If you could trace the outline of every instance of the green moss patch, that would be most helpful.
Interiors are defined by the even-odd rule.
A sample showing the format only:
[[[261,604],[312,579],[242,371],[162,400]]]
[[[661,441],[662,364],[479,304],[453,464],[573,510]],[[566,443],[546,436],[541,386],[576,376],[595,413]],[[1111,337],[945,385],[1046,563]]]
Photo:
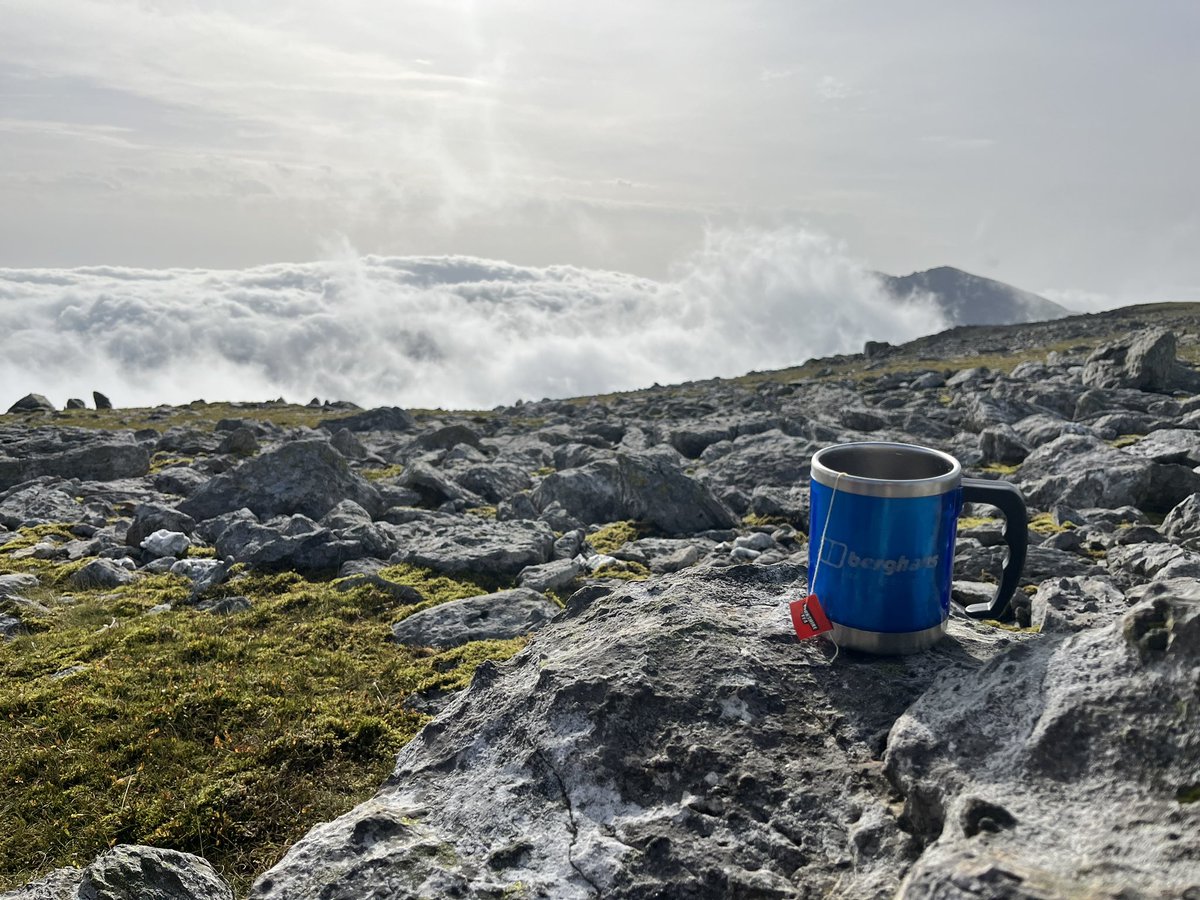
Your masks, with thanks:
[[[33,623],[37,630],[0,646],[0,890],[26,882],[56,866],[85,864],[115,842],[147,843],[204,855],[243,893],[252,878],[268,867],[312,825],[336,817],[373,793],[392,768],[397,751],[427,720],[403,704],[413,691],[453,690],[466,684],[480,661],[509,658],[524,640],[478,642],[442,652],[391,644],[389,625],[401,616],[390,597],[369,585],[347,591],[294,574],[243,574],[221,590],[251,598],[251,609],[222,617],[181,606],[164,613],[146,614],[160,602],[179,603],[189,595],[188,582],[170,575],[147,577],[112,591],[74,591],[67,601],[43,571],[44,586],[31,593],[50,610]],[[409,567],[391,567],[389,577],[411,583],[428,598],[425,606],[479,593],[482,586]]]
[[[401,464],[395,464],[390,466],[379,468],[364,468],[359,472],[363,477],[370,481],[376,482],[397,477],[403,473],[405,467]]]
[[[1049,513],[1042,513],[1029,520],[1028,526],[1029,530],[1042,535],[1048,536],[1066,531],[1075,527],[1074,524],[1068,521],[1060,525],[1055,522]]]
[[[608,524],[603,526],[595,532],[587,536],[586,541],[597,553],[610,554],[618,550],[627,543],[637,540],[645,534],[647,529],[633,521],[622,521]]]

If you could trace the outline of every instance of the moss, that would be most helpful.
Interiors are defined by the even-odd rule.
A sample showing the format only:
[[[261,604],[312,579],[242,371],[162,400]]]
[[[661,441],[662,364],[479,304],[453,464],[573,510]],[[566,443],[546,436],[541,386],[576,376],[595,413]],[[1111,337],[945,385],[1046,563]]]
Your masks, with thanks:
[[[1012,464],[992,463],[982,467],[981,471],[1003,475],[1010,475],[1016,473],[1020,467],[1019,464]]]
[[[593,578],[610,578],[628,581],[644,581],[651,577],[651,572],[647,567],[639,563],[622,561],[619,565],[609,565],[601,566],[592,573]]]
[[[380,468],[365,468],[360,470],[360,474],[369,481],[376,482],[397,477],[403,473],[405,467],[401,464],[394,464],[389,466]]]
[[[1074,523],[1066,521],[1061,524],[1056,524],[1049,513],[1041,513],[1029,520],[1028,526],[1029,530],[1041,535],[1048,536],[1069,530],[1075,527]]]
[[[190,466],[194,461],[194,457],[187,457],[175,456],[163,451],[157,451],[151,458],[149,472],[152,474],[160,472],[167,468],[175,466]]]
[[[1144,436],[1133,434],[1120,434],[1116,439],[1107,442],[1113,447],[1118,449],[1134,445],[1143,439]]]
[[[147,843],[202,854],[241,892],[314,823],[330,820],[372,794],[391,769],[397,751],[427,719],[402,704],[415,689],[453,690],[466,684],[481,660],[508,658],[521,648],[523,640],[479,642],[441,652],[395,645],[387,640],[396,614],[392,598],[369,585],[347,591],[291,573],[268,575],[239,570],[241,577],[221,590],[250,597],[251,610],[222,617],[181,606],[190,589],[187,581],[169,575],[147,576],[117,590],[73,591],[73,602],[62,602],[49,587],[34,592],[50,610],[39,623],[43,630],[0,644],[0,821],[0,892],[61,865],[84,864],[115,842]],[[481,585],[398,565],[388,575],[416,586],[432,603],[480,592]],[[172,610],[148,617],[146,610],[162,602],[177,604]],[[75,665],[82,668],[70,678],[51,677]]]
[[[1036,627],[1022,627],[1013,623],[1007,623],[992,619],[983,619],[979,622],[986,625],[1006,631],[1018,633],[1040,633],[1040,628]]]
[[[957,527],[960,531],[968,529],[991,524],[997,521],[994,517],[990,517],[965,516],[959,518]]]
[[[615,552],[628,543],[636,540],[645,534],[646,529],[633,521],[622,521],[608,524],[600,528],[595,532],[587,536],[586,541],[597,553],[608,554]]]
[[[1193,785],[1179,788],[1176,793],[1176,801],[1182,804],[1187,804],[1200,802],[1200,783]]]
[[[754,528],[776,526],[790,524],[786,517],[778,516],[769,516],[749,513],[741,519],[743,526],[750,528]]]
[[[537,469],[532,473],[534,476],[545,477],[554,474],[557,470],[551,466],[544,466]]]
[[[496,519],[498,509],[494,506],[481,506],[479,507],[472,507],[465,510],[466,513],[480,518],[492,520]]]

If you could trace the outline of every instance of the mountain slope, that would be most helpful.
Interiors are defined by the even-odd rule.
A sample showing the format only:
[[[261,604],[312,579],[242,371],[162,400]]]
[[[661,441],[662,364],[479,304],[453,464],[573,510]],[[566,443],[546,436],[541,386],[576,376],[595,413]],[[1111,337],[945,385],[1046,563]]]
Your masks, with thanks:
[[[992,279],[984,278],[946,265],[901,277],[879,274],[886,289],[901,300],[912,299],[914,295],[930,294],[951,325],[1000,325],[1059,318],[1072,314],[1069,310],[1040,296]]]

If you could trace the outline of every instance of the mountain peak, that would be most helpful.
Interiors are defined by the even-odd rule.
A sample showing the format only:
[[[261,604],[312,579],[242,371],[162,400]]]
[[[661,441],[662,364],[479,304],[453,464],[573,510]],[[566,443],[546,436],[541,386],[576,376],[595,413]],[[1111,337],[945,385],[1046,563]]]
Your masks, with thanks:
[[[1071,314],[1069,310],[1043,297],[996,280],[973,274],[951,266],[944,265],[904,276],[879,275],[887,291],[902,301],[914,301],[925,295],[930,296],[951,325],[1000,325],[1060,318]]]

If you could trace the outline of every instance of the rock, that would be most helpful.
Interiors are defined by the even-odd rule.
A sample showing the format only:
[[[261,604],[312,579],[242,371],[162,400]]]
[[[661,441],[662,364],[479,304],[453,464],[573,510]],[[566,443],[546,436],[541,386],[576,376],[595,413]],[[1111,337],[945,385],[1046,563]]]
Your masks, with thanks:
[[[1167,428],[1153,431],[1143,439],[1124,448],[1125,452],[1133,456],[1161,463],[1178,463],[1191,467],[1200,466],[1200,431]]]
[[[528,473],[516,465],[503,463],[490,463],[486,464],[473,465],[464,470],[455,470],[454,479],[461,487],[492,504],[497,504],[511,497],[518,492],[528,490],[532,485],[532,481]]]
[[[986,427],[980,434],[980,447],[984,462],[1009,464],[1022,462],[1030,452],[1030,447],[1024,443],[1011,425],[1001,425]]]
[[[147,558],[156,559],[166,557],[183,558],[191,546],[191,541],[185,533],[162,529],[154,532],[141,542],[140,546]]]
[[[384,567],[382,563],[376,560],[353,560],[343,565],[335,585],[336,589],[343,592],[362,586],[369,586],[387,595],[400,604],[411,605],[423,602],[425,598],[412,586],[393,581],[379,573]]]
[[[170,574],[189,579],[193,584],[192,591],[193,595],[197,596],[225,582],[229,575],[230,565],[220,560],[201,558],[178,559],[172,563],[169,569]]]
[[[967,679],[951,671],[897,720],[888,737],[884,772],[905,799],[905,816],[916,836],[929,844],[905,879],[904,898],[1096,896],[1179,896],[1200,883],[1200,863],[1180,842],[1200,826],[1200,810],[1178,801],[1197,781],[1196,759],[1200,756],[1200,704],[1196,704],[1196,662],[1200,654],[1200,594],[1192,582],[1185,593],[1161,584],[1144,602],[1110,624],[1063,639],[1046,639],[1016,646]]]
[[[354,459],[359,460],[364,459],[369,455],[369,451],[359,438],[349,429],[341,428],[334,433],[330,441],[331,445],[340,453],[348,459]]]
[[[401,644],[447,648],[477,640],[508,639],[531,632],[548,622],[561,611],[560,607],[538,592],[523,587],[480,596],[451,601],[413,614],[392,626],[394,639]]]
[[[1074,632],[1107,623],[1125,611],[1125,599],[1121,591],[1106,576],[1076,576],[1068,578],[1051,578],[1041,583],[1031,602],[1031,626],[1044,633],[1055,632]]]
[[[353,415],[323,420],[320,424],[322,428],[332,432],[342,429],[347,429],[352,432],[406,432],[415,427],[415,421],[411,415],[404,410],[396,407],[374,409]]]
[[[0,524],[11,529],[47,524],[80,522],[88,517],[88,511],[69,494],[57,489],[40,484],[35,484],[8,494],[0,504]]]
[[[182,465],[164,468],[150,477],[156,490],[185,497],[191,496],[210,480],[210,476],[188,466]]]
[[[1193,385],[1192,373],[1181,366],[1176,359],[1176,336],[1162,328],[1143,330],[1127,338],[1103,345],[1089,356],[1082,375],[1083,384],[1101,388],[1121,387],[1166,393],[1177,388],[1185,388]]]
[[[77,398],[69,398],[66,402],[65,408],[71,410],[86,409],[86,404],[84,400]]]
[[[890,661],[884,678],[878,660],[841,654],[837,666],[827,665],[832,650],[794,640],[785,605],[802,585],[803,568],[744,566],[635,584],[592,586],[575,594],[560,617],[508,664],[483,663],[469,688],[401,752],[394,775],[380,793],[341,818],[316,827],[251,888],[254,900],[306,897],[363,898],[387,884],[392,896],[489,897],[519,879],[529,896],[584,898],[698,897],[891,896],[897,892],[907,861],[920,852],[889,809],[889,792],[872,763],[891,724],[944,667],[973,666],[1015,638],[1004,632],[954,620],[946,647]]]
[[[259,442],[254,430],[248,427],[242,426],[230,431],[217,447],[217,452],[221,454],[229,454],[241,457],[251,457],[259,451]]]
[[[97,391],[93,391],[93,396],[95,408],[98,410],[111,410],[113,407],[111,400],[104,394]]]
[[[9,456],[0,455],[0,491],[45,476],[61,479],[78,479],[82,481],[112,481],[125,478],[140,478],[148,473],[150,462],[149,450],[135,441],[131,433],[98,431],[90,433],[83,429],[48,429],[21,442],[1,447]]]
[[[125,544],[132,547],[141,547],[144,540],[157,531],[177,532],[187,535],[193,534],[196,524],[191,517],[171,507],[155,503],[142,503],[135,508],[133,518],[125,536]]]
[[[1155,542],[1151,543],[1120,545],[1110,548],[1107,554],[1107,564],[1110,570],[1141,580],[1154,578],[1187,576],[1200,577],[1200,553],[1174,545]]]
[[[574,559],[557,559],[540,565],[527,567],[520,572],[517,579],[520,586],[543,594],[549,591],[558,591],[570,585],[584,570],[583,566]]]
[[[1111,447],[1097,439],[1081,435],[1065,435],[1036,449],[1027,457],[1015,479],[1024,490],[1027,504],[1045,509],[1059,503],[1080,507],[1131,505],[1146,511],[1166,512],[1190,494],[1200,490],[1200,476],[1186,466],[1158,463],[1138,458]]]
[[[420,497],[424,505],[434,508],[448,502],[459,502],[462,508],[483,505],[482,499],[476,496],[430,465],[415,460],[408,465],[400,477],[400,484],[416,492]]]
[[[369,525],[372,521],[371,514],[363,507],[352,500],[342,500],[321,518],[320,524],[324,527],[336,530],[351,528],[362,525]]]
[[[136,845],[119,845],[102,854],[85,869],[70,867],[56,870],[43,878],[15,891],[0,894],[2,900],[233,900],[232,890],[204,859],[179,851]]]
[[[1196,550],[1200,550],[1200,494],[1192,494],[1183,500],[1168,513],[1162,524],[1162,532],[1171,541]]]
[[[323,572],[336,570],[349,560],[360,558],[367,554],[360,542],[341,539],[330,530],[318,527],[309,520],[310,530],[284,525],[280,527],[258,523],[248,509],[221,521],[212,539],[219,555],[263,569],[274,570],[289,568],[301,572]]]
[[[25,573],[11,573],[9,574],[0,574],[0,599],[17,596],[23,592],[37,587],[40,582],[36,575]]]
[[[45,396],[31,392],[17,401],[7,410],[8,414],[32,412],[53,412],[57,409]]]
[[[544,510],[552,503],[559,503],[567,513],[585,524],[601,523],[631,519],[647,522],[667,533],[690,533],[713,528],[733,527],[735,518],[704,485],[686,475],[666,457],[652,454],[638,455],[618,453],[614,460],[597,461],[582,468],[555,473],[546,477],[530,496],[536,508]]]
[[[343,499],[351,499],[372,513],[378,511],[380,500],[378,492],[364,479],[350,471],[345,459],[324,440],[302,440],[283,444],[277,449],[263,453],[208,481],[177,508],[197,520],[204,520],[245,507],[262,517],[299,513],[318,520]]]
[[[542,522],[526,520],[491,522],[484,520],[466,522],[454,516],[440,516],[396,526],[393,530],[399,549],[389,560],[393,563],[405,563],[425,567],[448,574],[478,574],[502,577],[514,577],[524,568],[548,561],[555,539],[552,531]]]
[[[838,421],[846,427],[856,431],[867,432],[873,432],[887,427],[887,421],[884,417],[873,411],[860,408],[846,408],[838,412]]]
[[[136,578],[131,572],[109,559],[102,558],[93,560],[72,574],[68,579],[72,585],[81,588],[112,588],[131,583]]]
[[[433,431],[423,433],[415,439],[414,444],[418,447],[428,450],[448,450],[456,445],[463,444],[477,448],[481,446],[480,437],[474,430],[464,425],[457,424],[440,428]]]

